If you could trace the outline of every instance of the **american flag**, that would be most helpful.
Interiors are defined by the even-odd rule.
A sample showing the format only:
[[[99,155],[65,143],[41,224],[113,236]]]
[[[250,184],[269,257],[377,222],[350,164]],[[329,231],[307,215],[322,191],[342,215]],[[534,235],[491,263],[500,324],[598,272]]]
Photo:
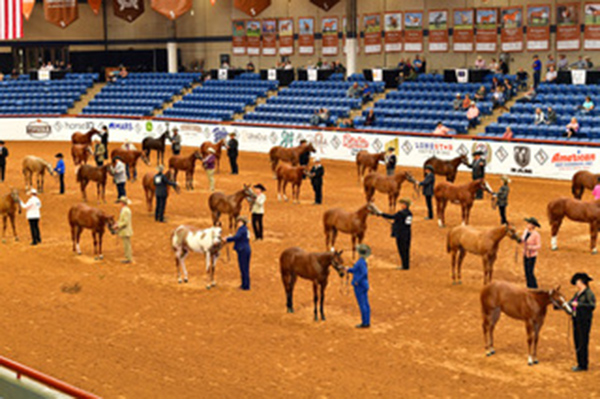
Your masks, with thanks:
[[[9,40],[21,38],[23,37],[22,13],[22,0],[0,0],[0,40]]]

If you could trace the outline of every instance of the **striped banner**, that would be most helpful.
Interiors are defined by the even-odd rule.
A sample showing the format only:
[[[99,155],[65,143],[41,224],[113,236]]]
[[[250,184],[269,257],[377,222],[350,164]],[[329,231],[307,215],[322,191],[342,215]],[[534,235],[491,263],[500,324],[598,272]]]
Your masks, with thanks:
[[[9,40],[18,39],[23,37],[22,14],[22,0],[0,0],[0,40]]]

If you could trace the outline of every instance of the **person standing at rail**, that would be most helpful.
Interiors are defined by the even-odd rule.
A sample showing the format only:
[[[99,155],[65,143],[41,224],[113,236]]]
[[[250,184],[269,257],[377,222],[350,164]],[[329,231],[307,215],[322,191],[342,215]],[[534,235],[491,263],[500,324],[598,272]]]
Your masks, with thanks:
[[[58,160],[55,168],[54,169],[59,179],[60,187],[60,195],[64,194],[65,190],[64,180],[65,168],[65,164],[63,158],[63,154],[58,152],[55,156]]]
[[[573,332],[575,348],[577,359],[577,366],[573,367],[571,371],[579,372],[588,370],[588,353],[589,341],[593,312],[595,310],[596,300],[594,293],[589,289],[589,282],[594,280],[585,273],[576,273],[571,280],[571,284],[575,286],[578,290],[569,303],[572,309]]]
[[[239,150],[238,151],[239,144],[235,133],[230,133],[229,135],[230,139],[227,143],[227,155],[229,159],[231,171],[231,175],[236,175],[239,173],[237,161]]]
[[[203,166],[206,172],[208,178],[209,184],[209,188],[211,192],[214,192],[215,187],[214,174],[215,174],[216,162],[215,150],[212,148],[208,148],[208,155],[202,160]]]
[[[394,147],[389,147],[384,159],[386,170],[387,177],[388,176],[392,176],[395,174],[395,170],[397,162],[397,158],[395,154],[394,153]]]
[[[255,191],[256,197],[252,203],[251,206],[252,224],[255,235],[255,240],[263,240],[263,227],[264,205],[266,201],[266,196],[264,193],[267,189],[261,184],[257,184],[253,186]]]
[[[434,168],[430,165],[426,165],[424,169],[425,169],[425,179],[418,184],[422,187],[422,192],[425,198],[428,211],[428,215],[425,220],[433,220],[433,212],[432,197],[434,193],[435,177],[434,172]]]
[[[377,216],[393,220],[391,236],[395,238],[398,252],[401,259],[401,266],[397,269],[406,270],[410,270],[410,260],[411,232],[413,216],[410,210],[411,200],[407,198],[404,198],[399,201],[400,207],[400,211],[394,214],[380,213]]]
[[[527,226],[522,237],[523,249],[524,268],[527,286],[529,289],[537,289],[538,286],[534,271],[537,258],[538,252],[541,247],[541,237],[539,233],[536,229],[541,227],[538,221],[535,217],[531,217],[524,219],[527,224]]]
[[[495,195],[497,203],[501,220],[501,224],[508,224],[506,216],[506,208],[508,205],[508,198],[510,190],[509,183],[510,185],[511,181],[509,177],[504,175],[500,178],[503,184]]]
[[[106,151],[106,147],[102,144],[100,140],[96,139],[93,141],[94,145],[94,158],[98,167],[99,167],[103,166],[104,162],[107,158]]]
[[[0,141],[0,182],[4,182],[5,178],[6,160],[6,159],[9,155],[9,151],[8,150],[5,146],[5,142],[1,140]]]
[[[126,191],[125,184],[126,186],[127,177],[125,165],[122,161],[121,157],[117,156],[113,159],[110,169],[112,176],[113,174],[114,182],[116,184],[118,203],[120,197],[126,197]]]
[[[155,221],[160,222],[165,222],[164,218],[164,214],[166,207],[168,195],[168,187],[171,186],[178,190],[178,183],[170,180],[163,174],[164,168],[161,164],[157,168],[158,172],[153,179],[155,186],[156,205],[155,212]]]
[[[309,173],[310,178],[313,189],[315,196],[314,205],[322,205],[322,191],[323,183],[324,169],[321,163],[320,158],[315,157],[314,164]]]
[[[124,253],[125,259],[120,262],[124,264],[128,264],[132,262],[132,254],[131,237],[133,236],[132,221],[132,215],[131,210],[128,205],[131,203],[125,196],[121,196],[117,202],[121,204],[122,206],[118,222],[117,220],[116,226],[117,234],[122,240],[124,248]]]
[[[466,165],[472,169],[472,180],[485,179],[485,172],[486,162],[482,155],[484,155],[483,151],[478,150],[473,153],[474,160],[471,165]],[[478,189],[476,193],[475,199],[483,199],[483,189]]]
[[[32,238],[31,246],[35,246],[42,242],[39,227],[39,221],[41,217],[41,213],[40,210],[42,206],[41,200],[38,198],[36,189],[32,188],[30,191],[30,197],[25,204],[19,199],[21,207],[26,210],[26,217],[28,221]]]
[[[247,226],[247,218],[240,216],[237,219],[237,226],[238,228],[235,235],[226,238],[226,242],[234,242],[234,249],[237,253],[239,266],[241,277],[241,283],[240,290],[250,290],[250,277],[249,273],[251,254],[251,249],[249,241],[250,235]]]
[[[370,306],[368,299],[369,284],[368,277],[368,268],[367,259],[371,254],[371,248],[365,244],[359,244],[356,249],[360,259],[354,264],[352,268],[347,268],[347,273],[353,274],[352,284],[361,314],[361,324],[356,325],[356,328],[370,328],[370,317],[371,313]]]
[[[171,143],[172,152],[175,156],[179,155],[181,150],[181,145],[182,139],[180,135],[178,133],[178,129],[179,128],[175,127],[172,130],[173,134],[169,138],[172,144]]]
[[[533,58],[532,68],[533,72],[533,85],[537,90],[537,88],[540,83],[541,77],[542,63],[539,59],[538,55],[534,55]]]

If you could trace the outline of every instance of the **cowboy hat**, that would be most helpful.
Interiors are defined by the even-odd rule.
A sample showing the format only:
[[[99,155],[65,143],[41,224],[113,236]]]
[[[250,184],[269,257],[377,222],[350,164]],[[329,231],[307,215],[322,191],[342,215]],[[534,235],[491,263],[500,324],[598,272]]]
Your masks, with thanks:
[[[58,152],[55,156],[55,158],[63,158],[63,154],[59,152],[59,154]]]
[[[158,164],[157,169],[159,172],[163,172],[164,171],[164,167],[163,165],[159,165]]]
[[[434,170],[433,166],[429,165],[427,165],[426,164],[425,169],[428,170],[432,172],[434,172]]]
[[[229,136],[234,137],[236,136],[236,133],[235,132],[231,132],[230,134],[229,132]]]
[[[369,257],[371,254],[371,249],[368,245],[364,244],[359,244],[358,246],[357,244],[356,250],[359,256],[365,258]]]
[[[35,188],[31,188],[29,191],[30,194],[33,195],[37,195],[38,192],[37,191]]]
[[[117,202],[119,203],[123,203],[128,205],[132,203],[131,202],[127,197],[123,196],[122,196],[118,198]]]
[[[410,207],[412,205],[412,201],[408,198],[403,198],[399,200],[399,203],[404,204],[408,207]]]
[[[539,228],[541,228],[541,226],[538,220],[534,217],[528,217],[523,220]]]
[[[461,97],[461,93],[456,93],[456,97],[459,98],[457,97]]]
[[[255,188],[262,190],[260,191],[265,191],[265,192],[267,191],[265,187],[262,184],[258,183],[260,184],[256,184],[252,187]]]
[[[314,162],[321,162],[321,161],[320,157],[314,157]]]
[[[208,150],[208,152],[213,154],[215,153],[215,149],[213,148],[208,148],[207,152]]]
[[[474,154],[471,155],[476,156],[480,156],[484,155],[484,152],[480,150],[478,150],[472,153]]]
[[[176,127],[174,127],[170,130],[174,131],[178,131],[179,129]]]
[[[571,279],[571,284],[574,285],[576,284],[577,280],[581,280],[583,283],[587,285],[590,281],[594,281],[593,280],[587,273],[583,273],[579,272],[573,275]]]
[[[511,179],[506,175],[502,175],[500,178],[501,181],[505,183],[509,184],[511,183]]]
[[[236,218],[236,222],[241,222],[245,225],[247,225],[248,221],[249,220],[245,217],[243,216],[239,216]]]

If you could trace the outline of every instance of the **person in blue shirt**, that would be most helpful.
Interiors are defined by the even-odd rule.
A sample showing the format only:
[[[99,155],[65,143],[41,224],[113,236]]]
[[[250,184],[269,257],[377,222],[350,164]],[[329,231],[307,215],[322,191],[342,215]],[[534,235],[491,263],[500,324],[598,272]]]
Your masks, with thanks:
[[[234,242],[234,249],[237,253],[239,267],[241,275],[241,284],[240,289],[245,290],[250,290],[250,279],[249,272],[251,253],[251,248],[249,242],[250,235],[247,226],[248,220],[244,217],[241,216],[237,218],[237,223],[238,229],[235,235],[226,238],[226,242]]]
[[[533,77],[534,83],[533,81],[533,86],[537,89],[538,86],[540,82],[541,76],[542,64],[540,60],[539,59],[538,55],[534,55],[533,58],[533,62],[532,66],[533,72]]]
[[[54,167],[54,172],[56,172],[58,176],[60,184],[60,195],[64,194],[65,190],[64,180],[65,168],[65,164],[63,158],[63,154],[61,153],[57,153],[54,157],[58,159],[55,169]]]
[[[361,314],[361,324],[356,325],[357,328],[370,328],[370,307],[368,299],[369,284],[368,277],[367,258],[371,255],[371,250],[369,246],[365,244],[359,244],[356,249],[360,259],[354,264],[352,268],[348,268],[346,272],[353,274],[352,283]]]

